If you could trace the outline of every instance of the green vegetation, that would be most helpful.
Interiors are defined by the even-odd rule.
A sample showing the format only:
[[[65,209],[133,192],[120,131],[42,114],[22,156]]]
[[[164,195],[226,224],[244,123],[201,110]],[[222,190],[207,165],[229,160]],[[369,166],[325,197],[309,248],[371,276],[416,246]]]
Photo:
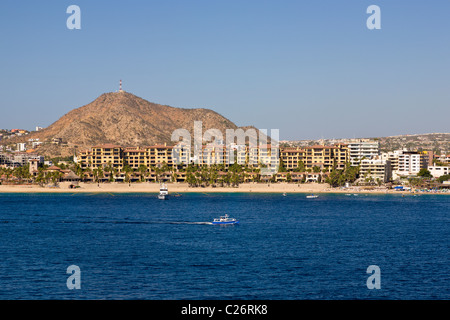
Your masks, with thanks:
[[[425,178],[431,178],[433,177],[430,172],[430,171],[424,168],[423,168],[421,169],[420,170],[418,174],[417,172],[417,176]]]
[[[359,166],[357,167],[353,167],[349,164],[351,163],[346,163],[345,169],[341,170],[336,170],[334,167],[325,181],[331,186],[334,187],[344,186],[346,182],[352,183],[353,182],[358,178],[359,174]]]

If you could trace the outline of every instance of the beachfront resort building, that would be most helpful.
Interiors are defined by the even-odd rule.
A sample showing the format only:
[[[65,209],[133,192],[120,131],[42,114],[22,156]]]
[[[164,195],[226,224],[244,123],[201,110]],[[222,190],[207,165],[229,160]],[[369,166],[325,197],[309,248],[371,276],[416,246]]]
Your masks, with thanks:
[[[210,166],[216,164],[223,164],[225,168],[236,162],[242,165],[248,165],[253,167],[268,166],[275,166],[279,165],[279,148],[272,148],[271,146],[245,147],[237,149],[227,148],[223,145],[210,145],[202,146],[201,152],[197,152],[192,156],[190,148],[186,147],[173,149],[175,147],[164,144],[145,147],[128,147],[124,148],[116,145],[102,145],[96,146],[89,150],[84,150],[73,159],[84,169],[88,167],[92,169],[109,166],[121,171],[126,164],[133,169],[138,169],[142,164],[148,168],[152,166],[158,167],[165,164],[170,167],[177,165],[197,164],[201,166]],[[177,160],[172,157],[173,151],[178,152]]]
[[[223,145],[207,145],[202,147],[202,152],[199,152],[196,159],[197,163],[202,165],[209,166],[216,164],[224,164],[226,168],[230,161],[230,150]]]
[[[417,175],[421,168],[421,156],[418,152],[408,151],[404,151],[399,154],[398,159],[398,166],[397,175],[400,176]]]
[[[288,147],[280,149],[280,158],[283,163],[283,166],[288,170],[294,170],[302,166],[306,169],[311,169],[318,168],[322,171],[330,172],[333,168],[341,170],[345,168],[345,164],[349,161],[348,150],[348,144],[336,144],[338,145],[331,146],[317,145],[305,147]]]
[[[430,161],[430,152],[425,152],[409,151],[406,149],[401,150],[397,150],[390,152],[386,152],[381,154],[381,159],[391,161],[391,166],[393,179],[396,179],[402,176],[408,176],[417,175],[422,168],[428,168]]]
[[[88,165],[91,164],[94,168],[102,166],[104,164],[108,164],[115,168],[119,169],[119,170],[123,167],[123,163],[121,162],[122,154],[122,149],[119,145],[106,144],[108,145],[96,146],[92,148],[92,153],[88,159]]]
[[[362,159],[371,159],[377,157],[379,154],[379,142],[374,140],[366,139],[354,139],[349,141],[348,145],[349,155],[349,159],[352,166],[358,166]]]
[[[404,150],[394,150],[396,151],[385,152],[381,153],[380,158],[383,160],[389,160],[391,164],[391,168],[392,172],[396,172],[398,170],[398,166],[399,156],[403,151]]]
[[[257,168],[263,167],[266,168],[278,168],[280,162],[279,158],[279,153],[280,151],[278,147],[273,147],[270,145],[260,145],[258,146],[254,146],[247,149],[249,162],[248,161],[247,165]]]
[[[357,164],[360,168],[360,177],[386,182],[403,176],[417,175],[421,168],[427,168],[432,158],[430,153],[401,150],[396,150],[378,155],[378,142],[368,141],[361,141],[345,144],[341,143],[330,146],[321,145],[275,148],[270,145],[250,146],[242,146],[238,148],[228,148],[223,145],[206,145],[202,146],[201,152],[195,152],[186,146],[180,149],[165,144],[145,147],[124,147],[110,144],[96,146],[89,150],[81,152],[76,159],[82,169],[88,168],[92,170],[100,167],[116,170],[120,173],[125,165],[136,170],[144,166],[148,169],[155,167],[162,168],[165,164],[170,168],[176,166],[182,167],[192,163],[202,166],[223,165],[224,169],[235,163],[253,168],[268,168],[272,169],[280,164],[286,171],[318,172],[327,173],[334,169],[343,170],[347,163]],[[179,158],[173,158],[174,152],[179,152]]]
[[[137,169],[142,165],[148,166],[150,157],[148,157],[148,150],[143,148],[137,147],[132,147],[128,148],[124,148],[123,151],[123,162],[129,165],[132,169]]]
[[[89,150],[82,151],[76,158],[77,161],[83,169],[88,168],[94,169],[100,167],[104,167],[109,166],[120,171],[121,171],[126,164],[133,169],[137,169],[142,165],[147,167],[154,166],[158,166],[164,164],[171,166],[173,165],[172,156],[172,151],[173,147],[165,145],[156,145],[143,148],[137,147],[130,147],[124,148],[117,145],[105,144],[107,145],[98,145]]]
[[[363,180],[367,179],[373,182],[380,182],[384,183],[390,181],[392,177],[391,164],[390,160],[384,160],[379,158],[377,159],[365,159],[361,160],[360,165],[360,176]]]

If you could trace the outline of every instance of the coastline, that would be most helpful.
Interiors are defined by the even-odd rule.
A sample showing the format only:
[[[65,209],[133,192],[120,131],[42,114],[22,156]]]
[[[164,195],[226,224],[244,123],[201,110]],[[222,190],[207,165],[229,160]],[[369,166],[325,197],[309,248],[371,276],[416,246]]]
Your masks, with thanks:
[[[366,187],[332,188],[327,184],[312,183],[302,184],[290,184],[286,183],[266,184],[247,183],[241,184],[237,187],[189,187],[187,183],[167,183],[169,194],[186,193],[288,193],[303,193],[307,194],[316,193],[348,193],[393,194],[409,194],[413,192],[409,191],[397,191],[392,189],[380,188],[376,187],[369,189]],[[0,193],[155,193],[159,193],[159,184],[155,183],[133,183],[129,185],[125,183],[102,183],[98,185],[95,183],[79,183],[80,188],[69,189],[70,182],[63,182],[57,187],[53,187],[34,185],[0,185]],[[418,192],[425,194],[445,194],[450,195],[450,192]]]

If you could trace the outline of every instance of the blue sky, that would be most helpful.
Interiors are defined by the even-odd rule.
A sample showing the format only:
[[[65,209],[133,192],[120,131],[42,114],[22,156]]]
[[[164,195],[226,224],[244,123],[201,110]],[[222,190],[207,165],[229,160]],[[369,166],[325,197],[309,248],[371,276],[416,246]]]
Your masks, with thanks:
[[[201,107],[213,109],[239,125],[253,125],[262,129],[280,129],[280,139],[352,138],[435,132],[449,132],[450,107],[450,1],[357,0],[333,1],[218,0],[104,1],[71,0],[45,1],[1,0],[0,5],[0,87],[0,128],[18,128],[33,129],[37,126],[48,126],[70,110],[89,103],[101,94],[117,90],[119,79],[123,80],[124,89],[152,102],[187,108]],[[381,30],[367,30],[367,7],[373,3],[381,8]],[[66,8],[73,3],[81,8],[81,30],[68,30]]]

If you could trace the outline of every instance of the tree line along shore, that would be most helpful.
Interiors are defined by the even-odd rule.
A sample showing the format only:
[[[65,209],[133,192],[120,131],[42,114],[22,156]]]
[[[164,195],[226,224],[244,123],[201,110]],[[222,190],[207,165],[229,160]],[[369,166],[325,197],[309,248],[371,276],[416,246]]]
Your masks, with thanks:
[[[437,190],[436,181],[442,188],[442,183],[447,177],[443,176],[441,180],[432,178],[425,169],[416,177],[387,183],[360,175],[359,166],[351,166],[348,162],[344,169],[334,169],[329,172],[318,168],[306,169],[301,166],[293,170],[288,170],[281,165],[278,172],[272,175],[262,175],[260,169],[237,164],[233,164],[227,168],[223,165],[214,164],[209,166],[190,165],[186,166],[171,166],[165,165],[147,167],[143,164],[136,169],[126,165],[120,171],[113,167],[107,165],[93,169],[83,168],[78,164],[67,161],[59,161],[55,159],[56,165],[43,165],[33,168],[31,163],[20,167],[12,168],[0,168],[0,185],[7,186],[19,185],[56,187],[67,185],[71,188],[78,188],[82,185],[87,187],[91,184],[96,186],[117,185],[116,189],[125,184],[129,186],[145,183],[153,184],[157,186],[161,183],[169,183],[182,186],[183,191],[187,185],[190,190],[206,188],[246,188],[250,191],[256,189],[256,185],[267,186],[267,192],[272,185],[272,191],[278,185],[298,186],[290,189],[300,192],[319,191],[338,191],[352,188],[356,191],[361,190],[365,191],[376,190],[380,192],[391,189],[398,185],[403,185],[412,190]],[[286,188],[278,188],[283,193]],[[443,188],[444,192],[449,188]]]

